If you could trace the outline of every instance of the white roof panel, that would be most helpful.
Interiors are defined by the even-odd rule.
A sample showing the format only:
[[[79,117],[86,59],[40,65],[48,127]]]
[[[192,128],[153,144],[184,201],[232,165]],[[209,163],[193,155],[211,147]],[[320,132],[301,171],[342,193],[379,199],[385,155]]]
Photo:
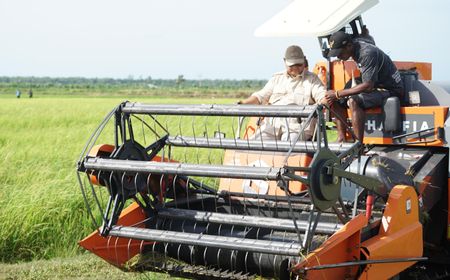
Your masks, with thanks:
[[[292,36],[323,36],[328,35],[337,31],[343,27],[348,23],[378,3],[378,0],[294,0],[285,8],[255,30],[255,36],[281,37]]]

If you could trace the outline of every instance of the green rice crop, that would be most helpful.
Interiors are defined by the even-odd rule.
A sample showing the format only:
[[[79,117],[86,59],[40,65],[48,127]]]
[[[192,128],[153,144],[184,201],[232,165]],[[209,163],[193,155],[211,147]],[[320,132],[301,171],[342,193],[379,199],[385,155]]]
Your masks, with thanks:
[[[64,279],[79,280],[93,279],[100,280],[106,279],[111,280],[120,280],[124,279],[129,280],[175,280],[184,278],[176,278],[164,273],[123,271],[113,266],[91,253],[79,254],[73,257],[63,258],[54,258],[50,260],[38,260],[30,262],[23,262],[11,264],[0,264],[0,279],[15,280],[39,280],[43,279],[47,280],[51,279],[56,280]]]

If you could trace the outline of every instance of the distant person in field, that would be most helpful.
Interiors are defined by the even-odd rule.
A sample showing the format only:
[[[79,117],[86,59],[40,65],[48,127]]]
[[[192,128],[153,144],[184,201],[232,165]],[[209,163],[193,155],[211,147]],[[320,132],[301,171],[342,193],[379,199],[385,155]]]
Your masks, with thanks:
[[[20,90],[17,89],[16,92],[16,97],[19,98],[21,97],[21,93]]]
[[[307,70],[307,61],[302,50],[299,46],[293,45],[286,49],[284,58],[285,70],[274,74],[264,87],[264,88],[254,93],[246,99],[238,102],[238,104],[261,104],[284,105],[310,105],[322,102],[325,102],[326,89],[317,75]],[[316,122],[315,118],[310,124],[306,126],[304,132],[299,137],[301,126],[301,120],[294,118],[287,119],[283,118],[266,118],[259,123],[261,124],[251,139],[257,139],[261,138],[271,140],[296,140],[298,136],[300,140],[308,140],[312,138]]]
[[[33,92],[31,88],[28,93],[30,99],[31,98],[33,97]]]

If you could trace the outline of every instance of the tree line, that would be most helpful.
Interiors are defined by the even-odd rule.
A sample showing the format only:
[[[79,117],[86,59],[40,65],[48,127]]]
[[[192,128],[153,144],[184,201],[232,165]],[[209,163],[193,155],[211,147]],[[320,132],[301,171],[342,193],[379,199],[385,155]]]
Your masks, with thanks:
[[[258,80],[244,79],[240,80],[232,79],[185,79],[183,75],[179,75],[176,79],[154,79],[150,76],[145,78],[135,78],[131,76],[127,78],[118,79],[110,78],[96,78],[74,77],[10,77],[0,76],[0,88],[7,88],[22,87],[31,88],[48,88],[52,87],[69,88],[153,88],[202,88],[206,89],[210,88],[231,89],[258,88],[263,87],[267,80]]]

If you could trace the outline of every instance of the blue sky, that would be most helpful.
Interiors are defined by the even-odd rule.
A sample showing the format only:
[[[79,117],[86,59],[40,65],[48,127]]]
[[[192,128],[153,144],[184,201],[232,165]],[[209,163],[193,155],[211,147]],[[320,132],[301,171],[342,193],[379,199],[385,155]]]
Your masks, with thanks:
[[[294,43],[302,46],[311,64],[321,59],[317,38],[255,38],[253,33],[256,28],[291,2],[286,0],[134,0],[127,1],[109,0],[80,0],[76,1],[56,0],[0,0],[0,76],[104,77],[123,78],[130,77],[176,78],[180,74],[189,79],[267,79],[274,73],[284,68],[282,58],[286,47]],[[433,79],[438,80],[450,80],[447,75],[450,69],[449,41],[450,11],[450,1],[444,0],[423,1],[415,0],[380,0],[379,4],[364,14],[363,19],[379,46],[395,60],[433,62]]]

